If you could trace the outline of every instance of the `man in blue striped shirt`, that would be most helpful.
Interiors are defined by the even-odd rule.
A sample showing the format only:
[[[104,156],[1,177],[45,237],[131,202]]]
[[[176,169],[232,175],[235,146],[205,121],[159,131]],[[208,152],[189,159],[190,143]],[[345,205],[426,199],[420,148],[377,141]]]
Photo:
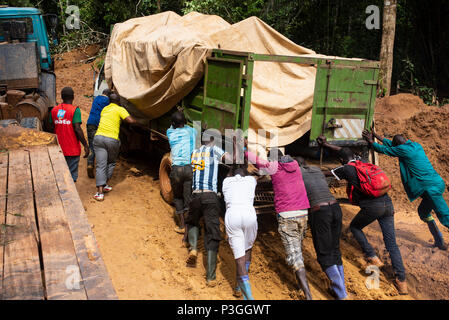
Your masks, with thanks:
[[[221,209],[217,193],[217,183],[219,166],[219,162],[226,161],[231,164],[233,158],[220,148],[214,145],[214,141],[213,137],[205,137],[203,134],[203,145],[199,148],[193,151],[191,158],[191,162],[193,169],[193,193],[188,215],[186,219],[186,223],[188,227],[188,239],[190,246],[190,251],[187,264],[195,264],[197,257],[197,242],[199,234],[199,221],[201,217],[204,217],[205,232],[204,237],[204,245],[207,252],[207,259],[206,282],[207,286],[215,286],[216,282],[216,263],[219,244],[221,238],[219,217]]]
[[[176,209],[176,214],[179,218],[179,225],[175,229],[176,232],[184,234],[185,230],[184,214],[187,210],[191,199],[192,187],[192,168],[190,162],[192,153],[195,146],[196,133],[195,129],[187,125],[185,117],[183,113],[177,110],[172,116],[172,125],[167,131],[167,135],[171,149],[172,169],[170,173],[170,181],[174,197],[173,201]]]

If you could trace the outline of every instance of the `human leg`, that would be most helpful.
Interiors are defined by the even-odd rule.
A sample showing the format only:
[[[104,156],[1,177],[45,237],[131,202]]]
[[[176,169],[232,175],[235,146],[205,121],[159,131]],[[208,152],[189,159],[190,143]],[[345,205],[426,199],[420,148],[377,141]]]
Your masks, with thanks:
[[[443,236],[436,223],[435,220],[431,214],[431,211],[435,209],[434,203],[433,202],[426,192],[421,196],[422,200],[418,208],[418,213],[422,221],[423,221],[427,224],[428,228],[434,239],[434,246],[442,250],[446,250],[447,248],[446,243],[445,245]]]
[[[66,161],[72,177],[73,181],[76,182],[78,177],[78,168],[79,164],[80,156],[65,156]]]
[[[442,192],[435,190],[430,190],[426,192],[429,198],[433,205],[433,208],[440,222],[447,228],[449,228],[449,208],[443,196],[444,188]]]
[[[395,234],[394,223],[393,206],[391,205],[386,207],[386,211],[385,215],[379,218],[378,221],[381,228],[384,240],[385,245],[389,253],[395,275],[395,279],[394,283],[398,291],[402,295],[408,294],[405,272],[401,254],[396,242],[396,238]]]
[[[105,138],[105,142],[107,147],[108,153],[107,179],[108,183],[112,177],[116,164],[116,162],[118,158],[120,150],[120,141],[112,138]]]
[[[284,218],[278,215],[278,222],[279,226],[278,229],[286,254],[286,261],[289,266],[291,266],[295,273],[299,285],[305,295],[307,300],[312,300],[312,296],[308,284],[302,253],[302,241],[307,225],[307,217]]]
[[[286,259],[287,264],[296,272],[298,270],[304,267],[302,252],[302,239],[303,235],[302,232],[303,230],[299,228],[299,224],[296,218],[284,218],[278,215],[278,231],[285,249]]]
[[[172,166],[172,168],[169,176],[173,194],[173,202],[175,206],[175,215],[180,219],[180,224],[175,229],[176,232],[181,233],[184,231],[184,218],[183,214],[184,210],[183,189],[183,171],[181,166]],[[181,220],[181,215],[182,217],[182,223]]]
[[[394,214],[387,214],[379,218],[378,221],[382,232],[385,245],[389,253],[395,275],[400,281],[405,281],[405,269],[403,263],[401,254],[396,242],[396,239],[394,223]]]
[[[363,252],[367,258],[375,258],[376,254],[374,250],[368,241],[365,235],[362,230],[365,227],[370,224],[378,218],[379,212],[384,210],[382,208],[375,206],[369,208],[365,207],[361,209],[351,222],[350,225],[350,229],[359,245],[361,246]]]
[[[333,250],[333,263],[338,266],[342,266],[342,262],[340,246],[340,241],[342,229],[342,211],[340,205],[337,203],[331,205],[331,207],[333,218],[331,226],[332,241],[333,245],[332,244]]]
[[[94,178],[94,169],[95,153],[93,144],[93,140],[98,127],[94,125],[87,125],[86,127],[88,142],[90,152],[88,157],[87,160],[87,173],[90,178]]]
[[[192,167],[189,165],[183,167],[183,202],[184,206],[183,211],[180,215],[180,225],[181,229],[184,228],[185,222],[185,215],[188,210],[190,201],[191,201],[192,195]]]
[[[97,162],[96,167],[96,184],[97,188],[106,185],[107,179],[108,152],[104,144],[101,136],[95,136],[93,141],[94,145],[94,149],[96,154],[96,158]]]
[[[187,260],[187,264],[195,264],[197,257],[197,246],[199,234],[199,221],[202,215],[201,207],[201,203],[199,195],[194,195],[190,204],[188,214],[185,221],[187,226],[188,240],[190,248],[189,256]]]
[[[337,203],[330,206],[324,206],[318,211],[309,214],[311,222],[312,236],[315,249],[317,253],[318,261],[324,272],[325,272],[331,283],[330,288],[331,293],[338,299],[345,299],[347,296],[340,250],[339,245],[341,230],[341,208]]]
[[[232,246],[231,247],[234,253],[236,264],[236,273],[237,285],[234,291],[234,295],[239,297],[242,293],[244,300],[254,300],[252,294],[249,278],[247,264],[247,256],[251,257],[250,253],[251,249],[247,250],[248,251],[241,250],[244,246],[244,238],[242,232],[240,237],[236,237],[234,232],[234,235],[231,240]]]
[[[220,208],[217,195],[214,193],[210,192],[201,194],[201,206],[204,218],[205,231],[204,238],[204,245],[207,252],[207,269],[206,280],[207,284],[211,286],[215,285],[216,273],[216,266],[219,243],[221,240],[220,225],[219,218]]]
[[[329,267],[335,264],[333,261],[333,245],[332,224],[333,220],[332,213],[330,206],[322,206],[319,211],[311,212],[309,215],[310,225],[312,236],[313,243],[315,251],[317,255],[317,259],[323,271]]]
[[[236,258],[236,263],[237,281],[238,287],[243,294],[244,301],[245,300],[254,300],[253,296],[252,295],[251,285],[250,285],[248,273],[246,269],[246,257],[245,255],[237,259]]]

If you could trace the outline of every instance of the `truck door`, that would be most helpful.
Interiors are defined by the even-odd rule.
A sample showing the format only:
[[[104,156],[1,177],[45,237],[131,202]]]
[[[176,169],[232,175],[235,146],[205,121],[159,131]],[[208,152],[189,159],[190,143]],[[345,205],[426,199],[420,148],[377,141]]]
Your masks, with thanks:
[[[207,61],[204,82],[204,106],[202,112],[201,121],[204,129],[212,128],[217,129],[224,134],[224,129],[233,129],[238,128],[240,111],[242,87],[243,61],[235,59],[215,58],[208,58]]]
[[[362,138],[362,131],[371,127],[373,120],[374,108],[379,70],[379,62],[371,61],[349,60],[326,60],[322,63],[317,65],[317,70],[312,115],[312,119],[310,141],[311,146],[317,146],[315,139],[322,134],[326,136],[328,141],[336,145],[347,146],[363,145],[365,142]]]

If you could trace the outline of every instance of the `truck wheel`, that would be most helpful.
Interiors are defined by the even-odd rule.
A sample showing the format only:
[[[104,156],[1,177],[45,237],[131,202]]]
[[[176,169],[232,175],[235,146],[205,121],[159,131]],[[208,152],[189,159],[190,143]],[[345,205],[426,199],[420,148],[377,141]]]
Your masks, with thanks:
[[[171,162],[170,153],[166,153],[163,157],[160,164],[159,173],[159,178],[162,198],[169,204],[171,205],[173,201],[173,194],[172,190],[169,176],[171,171]]]

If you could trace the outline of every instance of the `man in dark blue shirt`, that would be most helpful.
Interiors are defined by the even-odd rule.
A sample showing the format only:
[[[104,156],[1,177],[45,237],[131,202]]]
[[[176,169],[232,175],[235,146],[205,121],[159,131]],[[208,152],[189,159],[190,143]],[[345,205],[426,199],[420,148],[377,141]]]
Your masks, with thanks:
[[[109,89],[104,89],[102,94],[96,97],[93,101],[91,109],[88,120],[86,125],[88,141],[90,152],[87,161],[87,173],[90,178],[95,178],[94,171],[94,167],[95,155],[93,147],[93,139],[97,131],[100,120],[102,110],[105,106],[109,105],[109,97],[110,93],[111,93]]]

